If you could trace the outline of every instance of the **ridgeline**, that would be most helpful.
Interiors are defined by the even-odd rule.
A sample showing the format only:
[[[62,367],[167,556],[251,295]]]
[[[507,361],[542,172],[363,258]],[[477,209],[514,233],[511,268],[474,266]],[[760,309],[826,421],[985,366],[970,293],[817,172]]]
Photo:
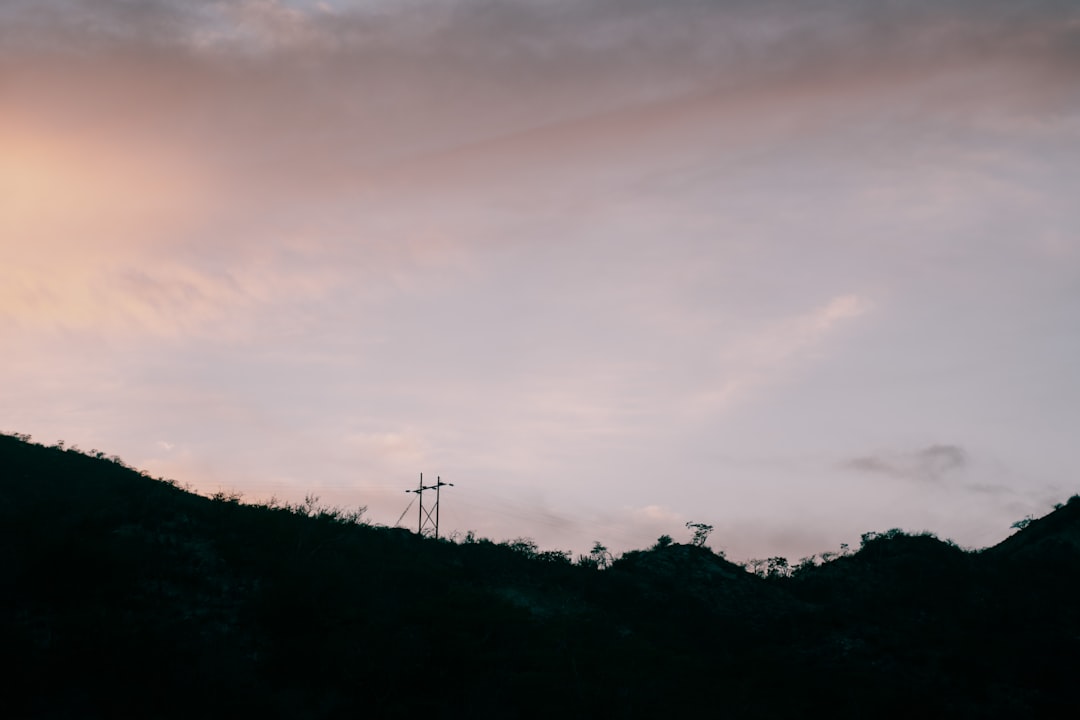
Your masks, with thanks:
[[[1080,496],[992,548],[972,553],[928,535],[867,534],[860,550],[797,568],[754,574],[701,546],[663,542],[606,563],[572,562],[566,554],[540,551],[529,542],[439,541],[363,522],[362,514],[306,505],[248,505],[226,494],[207,499],[136,471],[114,458],[33,444],[24,436],[1,435],[0,451],[0,648],[6,669],[4,716],[12,718],[188,718],[192,717],[389,718],[673,717],[689,713],[738,718],[937,716],[955,718],[1066,717],[1075,712],[1074,684],[1080,675]]]

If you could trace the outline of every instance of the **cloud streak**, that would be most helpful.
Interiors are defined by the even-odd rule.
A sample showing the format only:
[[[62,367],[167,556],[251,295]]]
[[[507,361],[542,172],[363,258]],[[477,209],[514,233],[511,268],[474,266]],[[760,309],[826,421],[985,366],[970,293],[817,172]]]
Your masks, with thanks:
[[[962,447],[955,445],[931,445],[921,450],[913,452],[869,455],[857,457],[847,461],[843,464],[847,469],[861,473],[883,475],[897,479],[921,482],[940,483],[949,476],[963,471],[969,463],[968,453]]]

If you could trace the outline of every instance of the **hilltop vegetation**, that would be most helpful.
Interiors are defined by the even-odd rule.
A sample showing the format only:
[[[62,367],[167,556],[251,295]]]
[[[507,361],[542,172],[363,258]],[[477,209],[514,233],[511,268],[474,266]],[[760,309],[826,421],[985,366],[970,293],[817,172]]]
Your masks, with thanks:
[[[246,715],[287,718],[412,717],[429,712],[444,717],[655,717],[705,711],[718,716],[764,718],[827,714],[833,718],[932,713],[949,717],[1063,716],[1073,704],[1071,689],[1080,664],[1080,497],[1070,501],[993,548],[971,553],[928,535],[867,534],[860,550],[790,567],[765,561],[754,574],[702,546],[664,541],[616,559],[596,553],[572,562],[566,553],[542,552],[527,540],[499,544],[470,537],[454,543],[363,523],[362,513],[320,508],[314,500],[298,506],[248,505],[227,494],[208,499],[135,471],[114,458],[37,445],[24,436],[0,436],[0,651],[8,671],[8,717],[174,717]]]

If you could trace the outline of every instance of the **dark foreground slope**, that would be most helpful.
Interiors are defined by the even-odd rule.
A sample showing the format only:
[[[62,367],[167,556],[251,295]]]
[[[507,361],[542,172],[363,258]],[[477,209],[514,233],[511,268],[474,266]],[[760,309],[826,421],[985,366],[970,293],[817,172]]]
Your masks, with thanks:
[[[886,536],[867,542],[859,553],[782,579],[762,580],[700,547],[676,545],[628,554],[605,571],[531,557],[488,541],[456,545],[356,523],[338,513],[251,506],[196,496],[112,462],[0,436],[0,650],[7,672],[2,712],[7,717],[173,717],[247,715],[273,717],[549,717],[665,717],[692,711],[719,717],[789,717],[814,713],[837,717],[912,714],[963,717],[1059,716],[1073,708],[1069,689],[1080,667],[1080,550],[1080,503],[1077,499],[993,549],[972,555],[930,537]]]

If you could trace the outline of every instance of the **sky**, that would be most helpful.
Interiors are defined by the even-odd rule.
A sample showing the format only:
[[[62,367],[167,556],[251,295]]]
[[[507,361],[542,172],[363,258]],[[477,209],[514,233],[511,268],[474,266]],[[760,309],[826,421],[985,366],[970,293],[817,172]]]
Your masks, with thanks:
[[[649,546],[663,533],[688,542],[687,521],[714,525],[709,545],[735,559],[820,553],[888,528],[933,532],[967,547],[985,547],[1009,535],[1012,521],[1045,512],[1080,489],[1080,7],[1070,0],[820,0],[335,0],[4,0],[0,19],[0,430],[118,455],[131,465],[208,492],[366,508],[369,521],[395,525],[422,473],[455,484],[442,493],[441,533],[534,539],[542,548],[585,552],[598,540],[616,552]],[[415,528],[415,504],[401,522]]]

